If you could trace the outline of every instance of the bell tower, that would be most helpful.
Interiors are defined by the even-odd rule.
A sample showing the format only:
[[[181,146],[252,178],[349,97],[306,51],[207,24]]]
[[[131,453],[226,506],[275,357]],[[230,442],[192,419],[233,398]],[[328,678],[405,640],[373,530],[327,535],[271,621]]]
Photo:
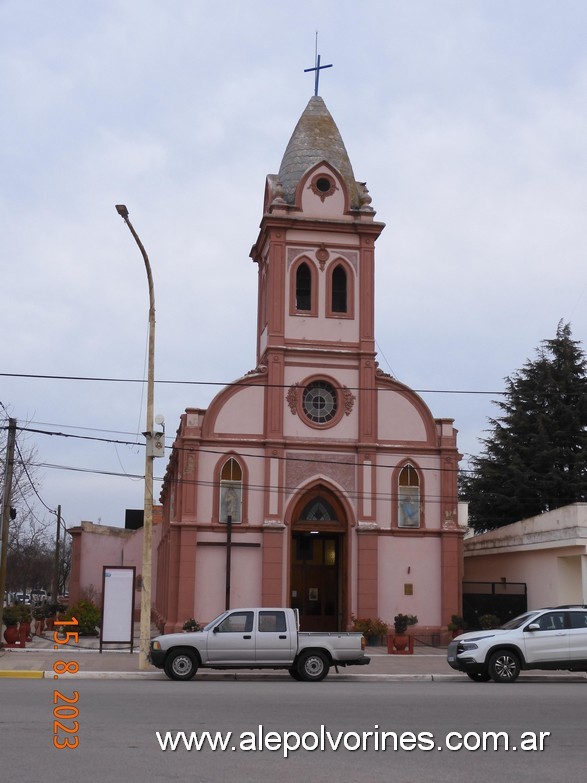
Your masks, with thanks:
[[[341,135],[322,98],[314,95],[302,114],[286,148],[278,174],[267,177],[260,233],[250,255],[259,267],[257,349],[257,363],[268,368],[268,396],[272,397],[272,390],[290,387],[287,400],[291,410],[300,408],[301,418],[309,427],[334,425],[358,396],[349,389],[361,390],[359,396],[373,394],[375,365],[374,321],[374,244],[385,225],[374,220],[375,215],[365,183],[357,182]],[[268,437],[278,437],[283,431],[283,404],[276,393],[274,403],[269,402]],[[375,438],[374,422],[363,421],[353,437]],[[373,413],[375,405],[368,405],[364,408]],[[359,411],[364,410],[359,398]]]

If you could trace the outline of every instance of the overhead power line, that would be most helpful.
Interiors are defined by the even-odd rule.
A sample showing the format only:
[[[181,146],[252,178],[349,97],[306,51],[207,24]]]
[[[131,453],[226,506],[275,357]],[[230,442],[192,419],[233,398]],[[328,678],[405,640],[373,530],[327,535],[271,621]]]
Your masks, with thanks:
[[[87,440],[110,444],[145,447],[145,443],[134,441],[126,441],[90,436],[85,436],[51,431],[47,431],[25,427],[17,427],[18,430],[44,435],[67,438],[77,440]],[[330,464],[359,467],[363,464],[358,461],[351,462],[347,460],[334,458],[326,460],[322,457],[314,459],[306,457],[295,457],[290,454],[286,456],[276,456],[271,458],[292,462],[314,463],[318,465]],[[204,453],[222,456],[226,454],[226,449],[199,447],[198,448],[174,446],[175,452],[198,453]],[[243,447],[244,451],[239,452],[243,458],[254,459],[266,459],[268,455],[259,453],[249,453],[248,449],[255,448],[248,445]],[[423,471],[439,472],[452,471],[451,468],[421,466],[419,463],[418,468]],[[397,464],[378,464],[377,468],[385,468],[394,469]],[[111,475],[126,475],[132,478],[140,478],[131,474],[122,474],[115,473]],[[329,453],[326,449],[321,449],[319,453],[323,455]],[[263,448],[262,444],[256,448]],[[351,454],[350,450],[347,455]]]
[[[30,373],[0,373],[0,377],[25,378],[31,379],[90,382],[146,384],[146,380],[142,379],[103,377],[29,374]],[[154,382],[159,385],[215,386],[220,387],[240,387],[259,386],[251,380],[243,379],[232,382],[161,379]],[[456,389],[412,389],[416,393],[439,394],[474,395],[486,395],[491,396],[504,395],[505,391],[470,390]],[[264,384],[264,387],[277,388],[290,388],[291,384]],[[370,391],[375,389],[369,387],[346,387],[353,391]],[[378,390],[386,390],[385,387],[377,387]],[[404,385],[401,381],[391,378]]]

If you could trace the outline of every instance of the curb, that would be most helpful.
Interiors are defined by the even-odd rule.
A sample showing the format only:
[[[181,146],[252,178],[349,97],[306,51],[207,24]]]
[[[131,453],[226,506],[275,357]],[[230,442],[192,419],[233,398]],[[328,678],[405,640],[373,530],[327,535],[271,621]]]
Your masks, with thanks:
[[[60,674],[58,679],[52,669],[46,671],[40,670],[5,669],[0,671],[0,678],[62,680],[169,680],[163,671],[79,671],[74,674]],[[333,674],[323,681],[328,683],[343,682],[359,682],[363,683],[392,682],[396,683],[409,682],[452,682],[469,683],[467,677],[461,673],[449,674],[386,674],[382,673]],[[290,681],[290,676],[285,673],[250,671],[210,671],[199,669],[195,680],[213,682],[220,682],[237,680],[241,682],[271,682]],[[574,683],[587,681],[584,675],[578,674],[528,674],[521,675],[518,682],[548,683],[561,682]]]
[[[388,682],[443,682],[447,681],[460,682],[466,682],[462,676],[447,674],[379,674],[342,674],[329,676],[321,682],[328,683],[341,682],[361,682],[365,683]],[[235,681],[268,682],[291,681],[289,674],[233,672],[211,672],[199,671],[194,679],[201,681]],[[170,680],[163,672],[79,672],[67,677],[73,679],[135,679]],[[46,677],[51,678],[53,674],[52,670],[44,673]]]
[[[381,682],[403,683],[408,682],[458,682],[468,684],[468,680],[460,674],[381,674],[333,675],[324,680],[325,683],[348,682],[376,683]],[[96,680],[100,679],[119,680],[155,680],[168,681],[167,676],[161,671],[88,671],[64,675],[60,675],[59,680]],[[195,679],[201,681],[250,681],[254,682],[267,681],[289,681],[289,675],[249,673],[243,672],[199,672]],[[0,677],[56,679],[53,671],[15,671],[0,671]],[[518,682],[537,682],[541,683],[554,682],[575,682],[584,680],[563,675],[537,676],[528,675],[520,678]]]
[[[449,674],[445,675],[435,674],[367,674],[350,675],[334,675],[323,682],[331,682],[341,681],[350,682],[402,682],[415,681],[424,682],[447,681],[464,681],[462,676]],[[105,679],[118,680],[122,679],[131,680],[169,680],[163,672],[139,671],[132,672],[106,671],[88,671],[72,674],[60,675],[59,680],[90,680]],[[196,675],[196,680],[205,681],[289,681],[289,675],[266,674],[238,672],[224,673],[200,672]],[[0,672],[0,678],[56,679],[53,670],[38,671],[6,670]]]

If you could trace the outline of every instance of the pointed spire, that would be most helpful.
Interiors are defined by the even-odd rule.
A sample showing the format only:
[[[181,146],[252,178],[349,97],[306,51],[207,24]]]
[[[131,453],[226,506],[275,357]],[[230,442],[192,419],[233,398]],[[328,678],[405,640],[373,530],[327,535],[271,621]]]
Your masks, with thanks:
[[[341,174],[349,190],[351,208],[359,209],[361,205],[357,185],[348,154],[339,131],[321,96],[314,96],[310,100],[299,120],[288,144],[281,163],[278,178],[283,185],[285,202],[290,205],[294,203],[296,188],[301,178],[309,168],[323,161],[327,162]]]

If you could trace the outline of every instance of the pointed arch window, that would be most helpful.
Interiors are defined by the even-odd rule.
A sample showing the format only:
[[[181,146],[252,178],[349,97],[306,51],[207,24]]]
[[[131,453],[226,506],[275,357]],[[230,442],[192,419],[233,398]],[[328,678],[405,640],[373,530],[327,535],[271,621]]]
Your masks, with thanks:
[[[421,519],[420,477],[416,469],[411,464],[407,464],[401,471],[398,478],[397,496],[398,498],[398,526],[404,528],[420,528]]]
[[[220,474],[220,501],[219,518],[221,522],[227,522],[230,515],[232,523],[240,523],[242,519],[243,469],[236,459],[231,457],[223,464]]]
[[[330,503],[322,497],[318,496],[310,501],[304,508],[300,516],[300,520],[318,522],[323,522],[335,521],[337,518],[336,513]]]
[[[332,313],[347,313],[348,308],[347,291],[347,274],[342,264],[337,264],[332,273],[331,304]]]
[[[354,272],[351,264],[339,257],[328,267],[326,278],[326,289],[325,312],[327,317],[339,319],[354,319]]]
[[[312,276],[310,268],[306,262],[302,262],[297,268],[296,273],[296,310],[301,311],[310,311],[312,308]]]

